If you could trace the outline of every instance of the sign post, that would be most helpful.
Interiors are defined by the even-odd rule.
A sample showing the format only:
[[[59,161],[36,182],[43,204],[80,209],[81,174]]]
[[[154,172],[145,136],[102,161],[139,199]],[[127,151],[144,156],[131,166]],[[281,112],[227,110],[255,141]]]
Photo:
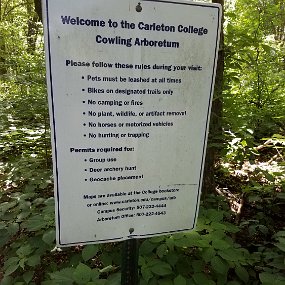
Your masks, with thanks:
[[[123,242],[122,255],[121,278],[121,285],[137,285],[139,280],[138,275],[138,258],[139,254],[138,245],[138,240],[136,239],[128,239],[130,240],[126,240]]]
[[[184,1],[168,1],[102,0],[43,0],[48,91],[51,123],[55,186],[57,243],[61,246],[129,240],[191,230],[195,227],[200,196],[208,128],[220,34],[221,10],[219,5]],[[134,242],[128,244],[127,249],[134,246]]]

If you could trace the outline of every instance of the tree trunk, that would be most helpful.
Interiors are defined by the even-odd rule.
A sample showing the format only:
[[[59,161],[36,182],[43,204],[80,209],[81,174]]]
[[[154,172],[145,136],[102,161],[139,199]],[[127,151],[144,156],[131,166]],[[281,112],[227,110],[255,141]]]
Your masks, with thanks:
[[[28,20],[27,27],[28,25],[27,37],[28,51],[29,53],[33,53],[35,51],[36,47],[36,43],[38,32],[38,24],[37,26],[38,17],[36,13],[35,12],[35,2],[33,1],[27,1],[26,6],[27,11],[28,15]]]
[[[35,11],[37,14],[40,21],[42,22],[42,9],[41,0],[34,0]]]
[[[0,77],[7,73],[6,60],[6,50],[5,39],[0,29]],[[2,15],[3,11],[2,6],[2,0],[0,0],[0,23],[2,20]]]
[[[204,198],[209,194],[214,193],[216,185],[215,184],[214,173],[215,167],[218,161],[218,157],[221,147],[218,145],[222,143],[222,122],[223,100],[222,96],[223,88],[224,59],[224,45],[223,22],[223,17],[220,38],[220,45],[218,55],[216,75],[214,92],[211,113],[210,123],[209,130],[208,143],[205,162],[202,194],[202,198]],[[214,0],[211,2],[221,4],[224,10],[224,0]]]

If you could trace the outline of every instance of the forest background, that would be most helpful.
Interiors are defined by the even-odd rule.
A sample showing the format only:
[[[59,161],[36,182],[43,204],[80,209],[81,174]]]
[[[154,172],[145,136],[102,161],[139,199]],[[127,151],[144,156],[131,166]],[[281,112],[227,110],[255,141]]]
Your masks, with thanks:
[[[242,284],[285,285],[285,167],[284,156],[285,134],[285,96],[284,89],[285,67],[285,0],[217,0],[224,6],[223,35],[219,55],[219,60],[205,171],[204,186],[197,228],[194,232],[156,237],[140,241],[139,267],[140,285],[237,285]],[[40,0],[0,0],[0,242],[0,285],[40,284],[47,285],[91,284],[115,285],[120,283],[121,243],[116,243],[59,248],[55,244],[53,182],[49,122],[45,76],[45,65]]]

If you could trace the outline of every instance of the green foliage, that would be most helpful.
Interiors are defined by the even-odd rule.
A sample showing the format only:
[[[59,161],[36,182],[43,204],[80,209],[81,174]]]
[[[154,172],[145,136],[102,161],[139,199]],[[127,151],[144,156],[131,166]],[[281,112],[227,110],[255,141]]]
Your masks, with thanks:
[[[234,8],[226,11],[225,20],[225,51],[226,55],[225,66],[224,114],[225,122],[225,128],[231,130],[231,132],[241,134],[243,129],[251,129],[255,138],[261,138],[265,136],[270,136],[276,133],[284,132],[284,111],[285,105],[283,77],[285,72],[282,60],[284,56],[284,30],[283,33],[283,40],[280,39],[279,28],[284,24],[284,13],[282,13],[282,1],[277,1],[237,0]]]

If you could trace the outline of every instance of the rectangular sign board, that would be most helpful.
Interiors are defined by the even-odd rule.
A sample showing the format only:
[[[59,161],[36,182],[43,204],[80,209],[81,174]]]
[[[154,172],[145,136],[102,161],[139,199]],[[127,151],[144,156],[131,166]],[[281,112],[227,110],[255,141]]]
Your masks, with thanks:
[[[218,51],[221,20],[221,7],[216,4],[176,1],[92,0],[43,0],[49,103],[51,121],[55,187],[57,235],[58,246],[116,241],[132,238],[139,238],[190,230],[194,228],[197,218],[209,119]]]

